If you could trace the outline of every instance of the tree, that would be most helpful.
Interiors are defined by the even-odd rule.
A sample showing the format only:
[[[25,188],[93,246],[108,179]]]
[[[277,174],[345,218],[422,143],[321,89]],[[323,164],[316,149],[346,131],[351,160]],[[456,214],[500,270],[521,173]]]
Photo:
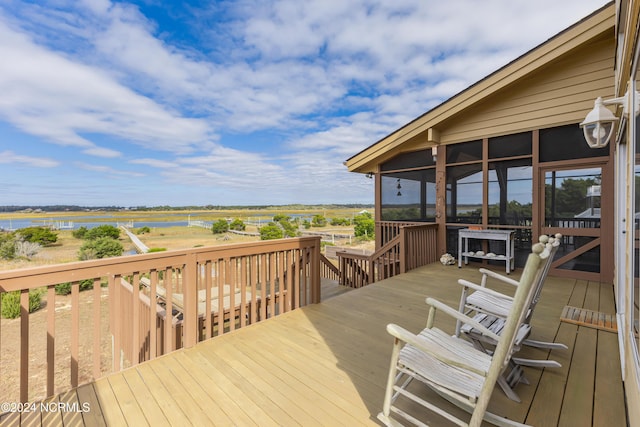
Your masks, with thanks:
[[[347,218],[333,218],[331,219],[330,220],[330,224],[334,226],[346,226],[350,225],[351,221]]]
[[[363,237],[371,239],[374,238],[375,227],[375,223],[372,216],[369,212],[365,212],[355,216],[353,220],[354,226],[354,235],[357,237]]]
[[[236,218],[229,224],[229,228],[233,230],[240,231],[245,231],[246,227],[246,226],[243,221],[238,218]]]
[[[27,227],[16,231],[16,234],[19,234],[24,240],[32,243],[36,243],[42,246],[47,246],[52,244],[57,241],[57,234],[49,228],[43,227]]]
[[[323,215],[317,214],[312,217],[312,219],[311,223],[313,227],[325,227],[327,224],[327,220]]]
[[[297,229],[297,227],[294,223],[287,221],[283,221],[278,224],[282,227],[283,231],[283,237],[295,237],[299,235],[299,233]]]
[[[86,241],[79,250],[79,259],[82,260],[107,258],[108,257],[120,256],[124,251],[122,244],[118,241],[109,237],[100,237],[95,239]]]
[[[105,237],[113,239],[118,239],[120,236],[120,231],[117,227],[110,225],[102,225],[89,229],[84,235],[84,239],[93,240]]]
[[[271,221],[269,224],[260,228],[260,236],[261,240],[266,240],[279,239],[284,237],[284,233],[282,228],[277,224]]]
[[[213,222],[211,229],[213,234],[221,234],[226,232],[229,230],[229,226],[228,222],[224,219],[221,219],[214,223]]]
[[[285,222],[289,222],[291,219],[291,217],[285,214],[277,214],[273,216],[272,221],[275,223]]]

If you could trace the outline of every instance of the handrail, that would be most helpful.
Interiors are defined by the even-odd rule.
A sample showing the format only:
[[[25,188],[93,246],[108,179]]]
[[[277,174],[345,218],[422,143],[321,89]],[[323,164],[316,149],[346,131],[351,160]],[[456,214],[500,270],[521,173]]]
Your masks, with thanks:
[[[14,346],[20,379],[19,396],[3,395],[1,400],[27,402],[30,396],[44,397],[53,395],[64,381],[72,388],[101,376],[171,351],[181,346],[190,347],[200,341],[320,300],[320,236],[243,243],[118,257],[0,272],[0,294],[19,290],[21,313],[19,342],[0,341],[3,350],[10,346]],[[31,336],[44,341],[45,355],[30,354],[29,289],[46,288],[45,326],[41,335],[34,327]],[[62,312],[56,310],[56,300],[55,285],[71,282],[69,337],[55,332]],[[30,386],[29,361],[35,357],[46,359],[46,390],[35,390]],[[7,365],[3,364],[3,374],[0,378],[0,389],[13,394],[16,387],[5,384]],[[86,293],[81,305],[80,281],[93,281],[93,290]],[[100,358],[106,345],[112,348],[111,367]],[[70,366],[60,379],[59,361],[68,358]],[[160,286],[165,293],[161,306],[158,298]],[[179,295],[183,305],[175,304]],[[149,287],[141,286],[142,277]]]
[[[321,278],[327,278],[327,279],[339,281],[341,274],[340,269],[333,264],[326,256],[321,253],[320,255],[321,267]]]

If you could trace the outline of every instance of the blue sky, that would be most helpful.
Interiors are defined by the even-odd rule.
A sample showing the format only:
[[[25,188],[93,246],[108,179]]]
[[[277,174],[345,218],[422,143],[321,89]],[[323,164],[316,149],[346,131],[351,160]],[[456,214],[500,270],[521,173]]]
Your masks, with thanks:
[[[604,5],[602,0],[539,0],[532,2],[505,0],[459,0],[446,2],[430,0],[338,0],[138,1],[80,0],[24,1],[2,0],[0,8],[0,205],[78,204],[87,206],[234,205],[305,203],[372,203],[373,181],[345,170],[344,160]]]

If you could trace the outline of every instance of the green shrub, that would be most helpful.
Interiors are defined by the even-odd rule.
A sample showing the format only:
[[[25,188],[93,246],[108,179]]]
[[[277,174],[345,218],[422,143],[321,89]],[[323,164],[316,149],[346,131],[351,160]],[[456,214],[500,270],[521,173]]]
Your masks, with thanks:
[[[122,244],[117,240],[107,237],[100,237],[94,240],[88,240],[82,245],[79,251],[79,259],[82,260],[107,258],[108,257],[120,256],[124,251]]]
[[[355,216],[353,221],[354,225],[354,235],[361,238],[368,239],[373,239],[375,230],[375,222],[369,212],[366,212]]]
[[[19,234],[25,240],[32,243],[36,243],[42,246],[46,246],[55,243],[57,240],[57,234],[49,228],[43,227],[27,227],[16,231],[16,234]]]
[[[260,228],[260,236],[261,240],[266,240],[279,239],[284,237],[283,229],[276,224],[271,221],[269,224]]]
[[[221,219],[214,223],[213,222],[211,229],[213,234],[221,234],[226,232],[229,230],[229,226],[228,222],[224,219]]]
[[[168,250],[166,248],[154,247],[153,248],[149,248],[148,252],[146,253],[161,252]]]
[[[144,226],[140,228],[136,231],[136,234],[143,234],[150,233],[151,231],[151,230],[148,226]]]
[[[84,238],[88,240],[94,240],[106,237],[112,239],[118,239],[120,236],[120,231],[117,227],[110,225],[101,225],[90,229],[85,233]]]
[[[324,227],[327,225],[327,221],[325,217],[323,215],[317,214],[312,217],[311,225],[314,227]]]
[[[80,239],[84,239],[86,234],[88,230],[87,227],[83,226],[82,226],[77,229],[73,231],[72,232],[72,236],[75,238]]]
[[[12,233],[0,233],[0,259],[11,259],[15,258],[15,252],[16,248],[14,236]]]
[[[243,221],[237,218],[236,218],[229,224],[229,228],[233,230],[240,231],[244,231],[246,228],[246,226]]]
[[[20,305],[20,291],[12,291],[14,292],[3,293],[1,299],[1,313],[2,317],[11,319],[19,317],[21,312]],[[33,312],[37,310],[41,307],[41,299],[44,291],[40,289],[29,291],[29,312]]]
[[[71,293],[71,282],[67,282],[55,285],[55,293],[58,295],[67,295]],[[79,290],[82,291],[93,289],[93,285],[94,281],[91,279],[87,279],[80,282],[79,286]]]

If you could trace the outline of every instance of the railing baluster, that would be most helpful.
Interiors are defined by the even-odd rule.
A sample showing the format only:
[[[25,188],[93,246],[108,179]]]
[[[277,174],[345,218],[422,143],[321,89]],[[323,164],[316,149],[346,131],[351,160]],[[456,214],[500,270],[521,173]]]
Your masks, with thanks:
[[[78,281],[73,281],[71,287],[71,334],[71,387],[75,389],[78,385],[79,369],[79,336],[80,318],[79,314],[80,310],[79,297],[79,287],[80,285]]]
[[[250,278],[251,294],[250,323],[258,322],[258,289],[257,285],[258,279],[258,255],[251,255],[250,260],[250,270],[249,274]]]
[[[109,277],[110,296],[114,296],[109,301],[110,311],[112,314],[112,359],[113,369],[116,373],[121,370],[120,356],[121,352],[121,317],[119,314],[118,310],[121,304],[121,276],[117,274]]]
[[[20,295],[20,310],[21,314],[20,327],[21,335],[20,358],[20,401],[26,403],[28,400],[29,357],[29,289],[22,289]]]
[[[214,316],[212,314],[207,316],[206,313],[212,313],[211,301],[212,297],[211,293],[212,283],[212,264],[210,260],[205,262],[204,269],[204,273],[205,277],[203,282],[205,287],[205,319],[204,323],[205,333],[205,339],[209,339],[213,336],[212,331],[212,324],[214,320]]]
[[[172,280],[173,278],[173,267],[167,267],[164,272],[163,282],[166,296],[165,304],[166,312],[164,322],[164,355],[174,350],[174,343],[173,306],[172,302],[173,286]],[[178,335],[178,325],[175,326],[175,334]]]
[[[268,303],[267,298],[267,255],[263,253],[259,255],[259,263],[258,265],[260,281],[260,291],[261,299],[259,320],[263,320],[267,318],[267,308]]]
[[[93,360],[92,374],[94,379],[100,378],[101,374],[101,323],[101,278],[94,278],[93,289],[93,348],[92,352]],[[55,294],[55,292],[51,292],[54,289],[50,289],[51,294]]]
[[[247,257],[242,257],[240,261],[240,295],[241,299],[240,306],[240,327],[246,326],[247,322],[247,308],[248,302],[246,297],[247,291],[247,280],[248,276],[247,271],[248,266]]]
[[[158,270],[152,269],[149,274],[150,278],[150,302],[149,317],[150,343],[149,356],[151,360],[157,358],[158,342],[158,336],[159,330],[158,325],[157,302],[157,292]]]
[[[132,292],[131,297],[132,299],[131,304],[133,316],[132,323],[133,327],[131,339],[131,344],[133,360],[130,361],[132,366],[134,366],[138,364],[140,360],[141,342],[140,338],[141,336],[140,295],[140,273],[134,271],[132,281]]]
[[[47,287],[47,357],[47,378],[46,393],[47,397],[54,395],[55,373],[55,286],[52,285]]]
[[[229,290],[229,331],[232,331],[236,329],[235,312],[236,303],[235,299],[236,291],[236,279],[237,269],[236,262],[237,258],[233,257],[227,259],[228,282]],[[224,297],[223,300],[223,308],[220,312],[220,314],[223,318],[224,323],[224,314],[226,310],[224,308]]]

